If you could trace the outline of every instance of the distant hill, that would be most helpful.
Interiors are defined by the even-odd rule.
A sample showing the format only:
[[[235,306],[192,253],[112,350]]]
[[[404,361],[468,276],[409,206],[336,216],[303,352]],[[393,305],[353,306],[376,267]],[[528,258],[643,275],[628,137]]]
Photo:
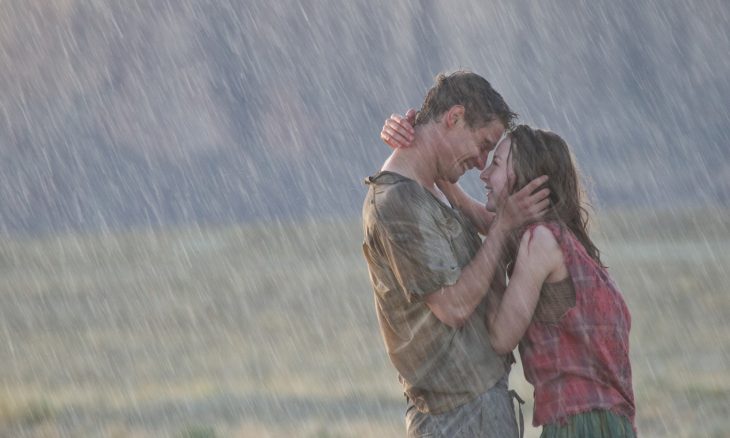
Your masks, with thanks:
[[[487,77],[527,122],[553,129],[570,141],[601,205],[665,205],[728,204],[730,200],[730,39],[730,4],[722,0],[689,3],[673,0],[583,2],[568,10],[542,2],[490,5],[478,1],[356,2],[321,1],[309,3],[217,0],[150,2],[6,0],[0,8],[0,233],[41,233],[65,230],[98,230],[186,223],[234,222],[279,217],[358,215],[363,193],[362,178],[379,167],[388,152],[377,136],[385,116],[419,104],[436,72],[466,67]],[[480,194],[472,176],[466,188]]]

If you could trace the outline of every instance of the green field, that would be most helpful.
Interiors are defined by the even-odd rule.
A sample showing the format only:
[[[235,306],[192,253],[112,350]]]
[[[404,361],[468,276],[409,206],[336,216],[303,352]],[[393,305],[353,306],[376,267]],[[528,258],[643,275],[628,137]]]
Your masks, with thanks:
[[[372,294],[360,248],[361,232],[358,219],[347,221],[257,224],[205,229],[193,228],[98,235],[68,235],[39,238],[1,238],[0,249],[0,436],[17,437],[249,437],[403,437],[403,400],[394,371],[385,356],[374,313]],[[726,287],[730,282],[730,211],[707,209],[674,213],[638,212],[601,212],[596,234],[605,262],[624,293],[633,317],[631,342],[638,425],[641,436],[728,436],[730,428],[730,298]],[[511,383],[528,399],[532,392],[516,368]]]

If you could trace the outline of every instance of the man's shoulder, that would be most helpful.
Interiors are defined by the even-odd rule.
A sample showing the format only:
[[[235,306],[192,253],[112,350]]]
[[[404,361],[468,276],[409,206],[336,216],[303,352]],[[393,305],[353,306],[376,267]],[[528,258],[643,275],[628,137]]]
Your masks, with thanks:
[[[380,220],[397,219],[408,219],[413,220],[420,216],[420,211],[430,208],[430,204],[424,195],[425,189],[416,181],[391,172],[382,172],[368,178],[369,190],[364,212],[376,215]]]

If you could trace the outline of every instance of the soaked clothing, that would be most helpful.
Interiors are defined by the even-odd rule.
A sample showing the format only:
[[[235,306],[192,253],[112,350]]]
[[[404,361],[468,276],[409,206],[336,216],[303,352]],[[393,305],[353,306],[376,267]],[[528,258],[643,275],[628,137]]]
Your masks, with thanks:
[[[625,418],[633,426],[635,410],[629,358],[629,346],[630,314],[620,293],[606,271],[588,255],[583,246],[571,232],[555,223],[543,223],[554,235],[560,246],[574,291],[575,302],[573,307],[551,312],[551,317],[562,314],[555,322],[540,320],[534,317],[519,345],[525,377],[534,387],[534,425],[564,425],[572,421],[572,416],[596,410],[608,411]],[[590,434],[585,436],[602,436]]]
[[[607,410],[598,410],[574,415],[567,418],[564,424],[552,424],[543,426],[543,428],[540,438],[572,438],[579,437],[602,438],[636,438],[636,433],[630,421],[627,417],[619,415]]]
[[[498,356],[491,347],[485,324],[486,300],[482,302],[462,328],[454,329],[443,323],[433,314],[423,298],[457,282],[462,268],[469,263],[481,246],[481,240],[473,226],[457,211],[443,203],[417,182],[393,172],[381,172],[365,181],[370,186],[363,207],[364,251],[374,292],[377,316],[389,358],[397,370],[406,395],[421,413],[441,414],[468,403],[491,388],[508,370],[513,356]]]
[[[560,319],[570,308],[574,307],[576,302],[575,293],[572,280],[569,276],[567,279],[552,283],[544,283],[540,292],[540,296],[534,314],[533,319],[543,323],[557,323]]]
[[[518,438],[518,431],[513,406],[508,386],[508,378],[506,374],[489,390],[472,401],[443,414],[435,415],[425,414],[418,411],[414,405],[410,402],[406,414],[407,438],[427,437],[434,438],[473,438],[477,437],[488,438]]]

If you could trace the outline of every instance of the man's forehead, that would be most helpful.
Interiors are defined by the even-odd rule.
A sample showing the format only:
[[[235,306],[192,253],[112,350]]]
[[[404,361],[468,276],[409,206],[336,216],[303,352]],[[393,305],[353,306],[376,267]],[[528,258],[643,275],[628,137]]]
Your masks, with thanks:
[[[502,132],[499,137],[495,142],[494,145],[495,149],[507,139],[509,135],[509,131],[505,129],[503,129]]]
[[[503,123],[499,120],[493,120],[487,124],[484,129],[485,131],[485,140],[488,141],[490,148],[494,148],[504,139],[507,134],[507,131]]]

